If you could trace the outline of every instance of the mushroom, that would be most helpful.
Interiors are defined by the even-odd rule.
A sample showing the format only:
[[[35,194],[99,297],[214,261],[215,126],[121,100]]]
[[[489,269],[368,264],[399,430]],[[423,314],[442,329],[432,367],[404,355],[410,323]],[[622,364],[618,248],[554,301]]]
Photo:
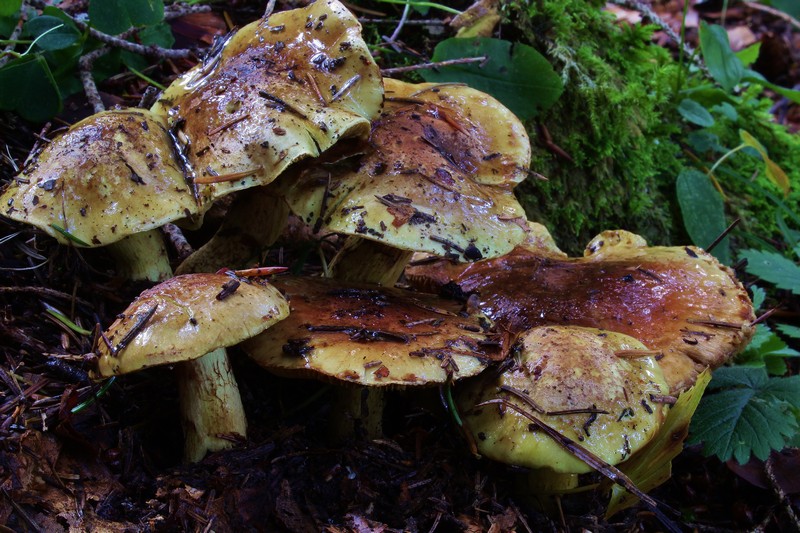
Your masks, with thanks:
[[[615,465],[627,459],[653,438],[665,418],[667,407],[663,400],[668,388],[653,351],[632,337],[599,329],[568,326],[542,326],[527,331],[520,336],[511,367],[498,374],[489,372],[470,382],[464,382],[455,393],[465,427],[473,435],[478,451],[490,459],[532,469],[530,480],[536,491],[544,493],[568,490],[576,486],[579,474],[590,472],[594,469],[572,452],[579,450],[607,465]],[[553,428],[559,437],[541,430],[545,427]],[[572,451],[564,446],[573,442]]]
[[[228,38],[218,50],[174,82],[154,105],[153,110],[169,117],[204,206],[224,195],[250,187],[269,184],[293,163],[305,158],[318,156],[341,140],[368,137],[371,119],[379,112],[384,97],[379,70],[360,34],[361,27],[357,20],[339,1],[317,1],[303,8],[276,13],[247,25]],[[252,249],[269,246],[285,223],[288,210],[267,198],[247,209],[256,216],[271,215],[267,226],[278,226],[277,231],[266,227],[256,243],[230,255],[228,261],[245,260]],[[182,271],[212,270],[219,266],[220,251],[230,248],[223,235],[191,258]],[[241,221],[230,221],[222,231],[229,234],[242,226]]]
[[[368,436],[374,438],[381,436],[382,390],[388,388],[434,385],[474,375],[482,371],[490,361],[501,357],[503,352],[484,320],[477,316],[459,314],[460,306],[431,295],[420,295],[397,289],[368,284],[347,283],[323,278],[282,277],[274,281],[290,302],[291,314],[285,321],[242,343],[243,350],[260,365],[279,375],[330,380],[349,385],[339,388],[339,410],[332,413],[333,431],[340,437],[353,436],[352,421],[348,417],[360,419]],[[368,400],[373,405],[367,414],[361,412],[361,392],[369,386]]]
[[[393,285],[414,251],[443,255],[458,261],[472,261],[504,254],[524,240],[527,230],[523,210],[513,195],[513,187],[525,178],[530,157],[530,146],[524,126],[510,111],[489,95],[461,85],[411,84],[385,78],[386,103],[383,115],[373,123],[369,145],[354,169],[342,164],[342,170],[326,177],[318,168],[307,169],[283,187],[292,211],[309,223],[316,221],[328,230],[353,236],[333,262],[334,277]]]
[[[173,152],[164,118],[145,110],[127,109],[102,112],[82,120],[46,145],[43,151],[27,162],[22,172],[9,184],[0,197],[4,216],[36,226],[61,242],[86,247],[106,246],[116,260],[118,273],[127,279],[159,281],[172,274],[162,237],[155,229],[167,223],[197,212],[198,207]]]
[[[731,269],[720,264],[713,256],[695,246],[651,247],[639,236],[622,230],[603,232],[590,242],[583,258],[564,258],[553,255],[552,250],[518,249],[503,257],[462,266],[443,263],[419,265],[409,268],[408,278],[416,282],[425,277],[427,286],[436,280],[452,279],[452,284],[445,286],[449,292],[470,295],[477,306],[501,328],[515,334],[539,325],[556,324],[603,328],[632,336],[663,355],[659,361],[672,394],[676,394],[692,385],[700,372],[707,367],[714,369],[746,346],[753,334],[754,310],[746,291]]]
[[[239,397],[238,387],[232,375],[224,348],[236,344],[261,332],[286,317],[289,311],[286,301],[274,287],[260,280],[219,274],[189,274],[172,278],[145,291],[111,324],[96,347],[98,358],[95,377],[110,377],[165,364],[176,364],[182,420],[185,437],[185,459],[190,462],[198,461],[208,452],[230,447],[232,438],[241,438],[245,436],[246,421]],[[202,361],[206,371],[200,372],[189,361]]]

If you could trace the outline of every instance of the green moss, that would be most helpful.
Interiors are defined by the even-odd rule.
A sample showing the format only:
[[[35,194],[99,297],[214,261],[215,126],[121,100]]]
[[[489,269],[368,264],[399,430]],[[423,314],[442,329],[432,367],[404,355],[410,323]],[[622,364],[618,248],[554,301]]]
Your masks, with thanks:
[[[558,103],[529,127],[534,148],[531,168],[547,177],[547,182],[529,180],[519,187],[519,197],[530,218],[548,225],[561,248],[572,254],[580,253],[589,239],[602,230],[621,228],[639,233],[654,244],[669,243],[674,239],[672,185],[679,168],[679,147],[669,139],[678,132],[671,90],[677,67],[663,48],[650,44],[650,29],[640,27],[632,28],[617,24],[611,16],[598,10],[601,3],[582,0],[543,0],[537,3],[510,5],[505,13],[521,32],[520,39],[537,47],[550,58],[565,82],[565,91]],[[572,157],[571,161],[546,148],[540,127],[549,131],[552,141]]]

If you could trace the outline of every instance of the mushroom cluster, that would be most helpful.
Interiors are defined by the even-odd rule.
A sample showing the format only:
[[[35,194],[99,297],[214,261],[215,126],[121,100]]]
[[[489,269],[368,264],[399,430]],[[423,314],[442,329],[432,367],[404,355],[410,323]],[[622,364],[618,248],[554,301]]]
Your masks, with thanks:
[[[334,380],[360,398],[371,397],[371,414],[343,399],[331,417],[359,421],[368,436],[380,436],[380,389],[459,382],[456,392],[466,426],[482,455],[568,476],[626,460],[655,435],[668,412],[669,399],[691,386],[700,371],[721,365],[748,342],[753,333],[753,305],[731,270],[697,247],[649,247],[640,237],[621,230],[604,232],[589,243],[584,258],[567,258],[541,225],[527,221],[513,188],[527,176],[531,147],[523,124],[495,98],[458,84],[413,84],[381,78],[351,13],[337,0],[326,0],[264,18],[242,28],[168,88],[151,110],[114,110],[90,116],[50,143],[2,193],[3,215],[35,225],[66,244],[120,248],[120,272],[133,279],[167,280],[144,292],[108,329],[97,346],[97,377],[116,375],[159,364],[179,364],[188,461],[229,445],[246,425],[224,348],[237,343],[259,364],[279,375]],[[330,265],[332,278],[283,277],[270,284],[227,271],[209,274],[221,266],[245,264],[271,244],[284,227],[289,210],[314,229],[348,236]],[[196,223],[216,200],[244,189],[217,233],[173,274],[156,228],[167,222]],[[180,362],[206,355],[217,381],[193,378],[196,368]],[[401,275],[422,291],[456,294],[462,302],[394,287]],[[237,429],[216,434],[213,425],[221,418],[235,419]],[[213,415],[197,416],[210,404],[218,404]],[[414,252],[430,256],[408,264]]]

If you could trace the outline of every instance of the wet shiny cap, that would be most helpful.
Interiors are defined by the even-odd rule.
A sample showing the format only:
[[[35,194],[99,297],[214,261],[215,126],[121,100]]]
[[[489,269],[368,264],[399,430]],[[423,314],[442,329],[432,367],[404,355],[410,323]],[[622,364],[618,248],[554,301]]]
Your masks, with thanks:
[[[5,189],[0,197],[1,212],[6,217],[34,225],[62,242],[83,246],[98,246],[112,243],[132,234],[152,229],[197,212],[197,203],[174,155],[164,119],[146,110],[128,109],[102,112],[86,118],[52,140]]]
[[[650,440],[656,433],[665,416],[666,405],[658,400],[668,389],[654,356],[639,341],[625,335],[592,328],[546,326],[533,329],[522,336],[515,365],[498,376],[477,380],[457,388],[457,399],[467,428],[473,432],[479,452],[492,459],[510,464],[534,468],[547,467],[562,473],[583,473],[591,471],[589,467],[532,424],[530,420],[509,408],[494,404],[476,407],[480,403],[502,397],[537,418],[611,465],[624,461]],[[532,404],[500,388],[509,387],[527,396]]]
[[[213,53],[171,85],[152,109],[168,116],[189,166],[194,170],[199,193],[207,203],[233,191],[271,182],[292,163],[307,157],[315,157],[343,138],[368,137],[370,120],[378,114],[383,100],[383,90],[379,70],[361,36],[361,26],[353,15],[338,1],[318,1],[303,8],[276,13],[242,27]]]
[[[502,255],[525,240],[528,229],[523,209],[514,197],[513,188],[526,177],[530,156],[530,145],[524,126],[510,111],[489,95],[465,86],[449,84],[410,84],[385,78],[386,102],[384,113],[373,124],[369,147],[357,168],[334,173],[326,180],[309,170],[285,193],[293,211],[307,221],[322,219],[327,229],[376,241],[392,247],[447,256],[461,262]]]
[[[433,296],[370,285],[346,283],[331,279],[282,277],[275,280],[276,286],[287,295],[292,312],[287,319],[242,344],[244,351],[260,365],[278,374],[300,377],[328,378],[370,386],[398,386],[435,384],[476,374],[483,370],[491,360],[502,357],[502,350],[485,322],[475,315],[461,315],[459,306]]]
[[[99,357],[97,375],[103,377],[131,372],[154,366],[192,360],[216,349],[236,344],[261,332],[287,316],[289,310],[285,298],[271,285],[258,279],[238,278],[223,274],[188,274],[172,278],[143,292],[117,319],[105,332],[105,340],[100,339],[96,348]]]

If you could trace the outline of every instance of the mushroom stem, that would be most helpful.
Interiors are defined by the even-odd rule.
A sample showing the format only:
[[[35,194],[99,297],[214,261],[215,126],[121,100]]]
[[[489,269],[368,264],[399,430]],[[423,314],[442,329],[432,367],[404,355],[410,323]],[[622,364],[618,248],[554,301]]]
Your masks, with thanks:
[[[414,252],[389,246],[376,241],[350,236],[330,264],[331,277],[342,280],[373,283],[391,287],[396,283]]]
[[[156,229],[133,234],[107,246],[108,251],[115,259],[118,275],[124,278],[134,280],[162,281],[172,276],[172,270],[170,265],[167,251],[162,236]]]
[[[333,442],[340,442],[345,441],[357,434],[363,434],[366,439],[373,440],[383,437],[382,418],[385,402],[385,395],[383,389],[379,387],[349,386],[336,387],[336,395],[329,420],[329,433]]]
[[[560,505],[559,499],[566,494],[578,492],[590,489],[592,485],[579,486],[579,475],[572,473],[560,473],[548,468],[536,468],[526,472],[520,472],[515,482],[515,492],[527,503],[552,516],[557,512]]]
[[[331,277],[342,280],[370,283],[391,287],[395,285],[414,252],[392,247],[378,242],[350,235],[329,266]],[[355,386],[357,387],[340,387],[337,392],[336,403],[330,419],[332,438],[336,441],[342,441],[355,436],[357,428],[361,428],[368,439],[374,439],[383,437],[382,424],[383,409],[385,402],[385,392],[379,388],[373,387]]]
[[[182,424],[185,438],[184,453],[184,460],[188,462],[198,462],[210,451],[217,451],[232,447],[235,441],[245,439],[247,424],[237,384],[233,375],[225,349],[219,348],[197,359],[176,366]]]
[[[240,194],[232,205],[220,227],[212,238],[184,261],[176,270],[176,274],[196,272],[213,272],[224,267],[236,268],[257,257],[262,250],[270,246],[278,239],[288,220],[288,207],[283,199],[270,194],[265,187],[257,187],[249,190],[244,194]]]
[[[246,435],[246,422],[239,390],[224,348],[220,348],[194,360],[175,365],[179,391],[181,419],[185,440],[184,461],[196,462],[202,459],[206,453],[232,447],[236,439],[243,439]],[[163,238],[158,229],[134,234],[108,246],[117,261],[119,275],[135,280],[161,281],[172,277],[172,272]]]

